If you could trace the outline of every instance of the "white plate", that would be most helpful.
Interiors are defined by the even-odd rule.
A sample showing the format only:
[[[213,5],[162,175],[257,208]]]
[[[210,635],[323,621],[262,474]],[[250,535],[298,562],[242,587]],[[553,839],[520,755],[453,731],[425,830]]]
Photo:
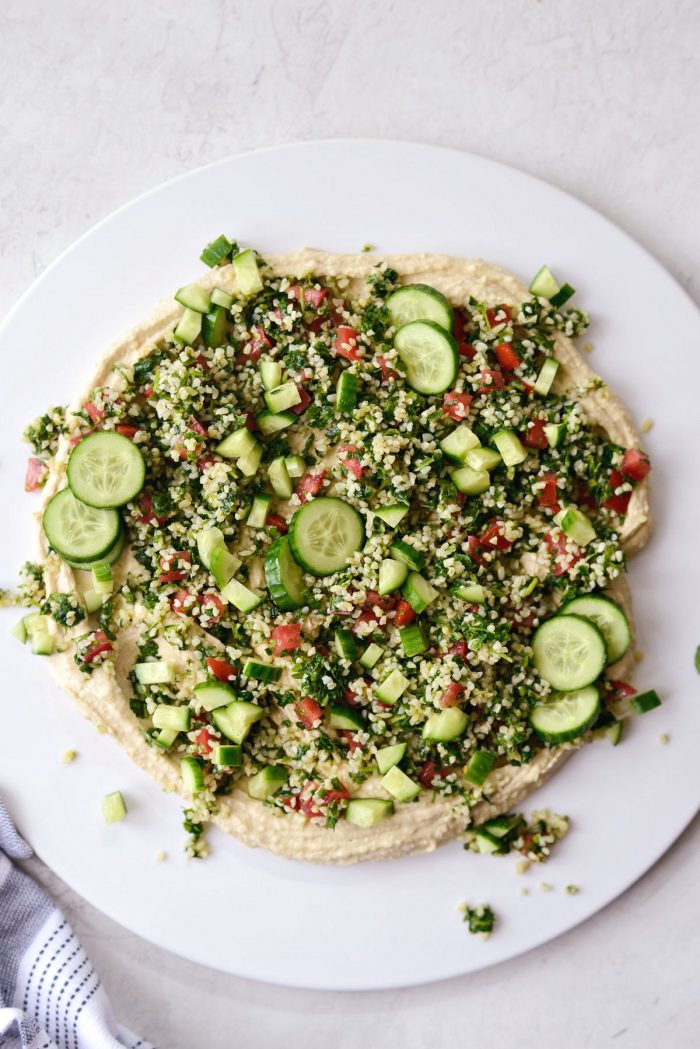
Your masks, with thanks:
[[[636,721],[623,745],[591,744],[528,803],[571,814],[574,829],[549,866],[518,880],[511,861],[466,855],[456,842],[430,855],[344,869],[310,867],[246,849],[218,832],[211,833],[212,857],[202,864],[183,859],[178,799],[164,795],[107,739],[99,738],[48,680],[45,667],[8,636],[11,612],[0,623],[1,710],[0,789],[17,821],[44,861],[90,902],[126,927],[191,959],[243,976],[303,987],[355,989],[401,986],[469,972],[521,953],[569,929],[614,899],[660,857],[695,814],[700,796],[698,681],[692,659],[700,634],[695,611],[700,578],[696,541],[699,505],[696,454],[699,443],[696,375],[691,374],[690,353],[700,338],[696,308],[663,269],[623,233],[578,201],[524,174],[468,154],[411,144],[373,141],[324,141],[241,155],[186,175],[138,199],[95,227],[48,269],[19,302],[0,331],[4,402],[0,420],[3,575],[8,584],[14,579],[14,566],[33,553],[30,526],[32,498],[21,493],[26,449],[18,438],[25,423],[48,405],[70,400],[104,346],[200,270],[198,255],[205,242],[224,230],[266,252],[308,245],[355,252],[368,240],[386,252],[439,251],[487,258],[528,279],[544,261],[579,290],[577,301],[592,313],[593,364],[629,404],[638,422],[651,415],[656,423],[647,441],[654,458],[655,537],[632,567],[641,645],[646,654],[637,682],[661,691],[664,707]],[[499,917],[497,931],[486,944],[468,933],[454,907],[461,900],[492,903]],[[106,828],[99,813],[102,795],[121,788],[130,809],[125,823]],[[74,766],[62,767],[59,755],[70,746],[81,754]],[[542,878],[556,886],[549,894],[536,889]],[[578,896],[564,894],[568,882],[582,887]],[[533,890],[526,898],[516,892],[522,882]],[[160,848],[170,855],[165,863],[154,862]]]

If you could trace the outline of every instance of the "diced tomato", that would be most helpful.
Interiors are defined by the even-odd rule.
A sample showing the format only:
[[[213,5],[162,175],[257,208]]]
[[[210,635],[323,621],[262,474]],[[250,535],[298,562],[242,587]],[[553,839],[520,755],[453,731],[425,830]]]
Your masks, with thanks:
[[[206,662],[209,672],[221,682],[227,683],[238,674],[237,668],[231,664],[223,660],[212,657],[207,657]]]
[[[460,422],[464,420],[469,412],[472,401],[472,396],[467,392],[448,391],[444,397],[442,411],[456,421]]]
[[[118,424],[115,428],[116,432],[125,437],[132,439],[140,429],[137,426],[128,424]]]
[[[502,522],[496,521],[492,522],[478,540],[480,546],[486,549],[493,550],[506,551],[513,545],[512,541],[507,539],[502,533]]]
[[[289,409],[289,411],[298,416],[304,413],[312,402],[313,398],[306,389],[299,383],[295,383],[300,397],[300,401]]]
[[[376,591],[370,589],[366,591],[366,600],[365,607],[373,608],[378,607],[384,611],[389,611],[393,609],[396,601],[393,595],[381,595]]]
[[[467,322],[463,313],[459,310],[454,310],[454,322],[453,333],[454,337],[457,342],[459,355],[468,359],[473,359],[476,353],[475,349],[469,342],[467,336]]]
[[[420,783],[428,789],[432,788],[435,779],[443,776],[449,774],[449,770],[440,768],[435,762],[428,760],[421,767],[418,773],[417,777]]]
[[[459,705],[463,700],[464,686],[458,682],[452,681],[439,698],[438,705],[443,709]]]
[[[299,284],[293,284],[289,285],[286,291],[287,297],[293,301],[301,301],[302,297],[302,286]]]
[[[519,630],[530,631],[539,617],[535,610],[532,609],[528,611],[520,610],[519,609],[517,621],[514,621],[514,624]]]
[[[360,462],[356,456],[350,453],[358,452],[358,447],[354,445],[343,445],[338,448],[339,460],[344,467],[358,480],[363,475],[365,468]]]
[[[383,382],[391,379],[395,379],[399,377],[399,373],[392,367],[388,358],[380,355],[376,359],[381,371],[382,379]]]
[[[215,621],[221,618],[226,609],[225,603],[220,599],[216,593],[208,592],[198,597],[200,617],[208,621]]]
[[[351,730],[340,730],[340,735],[346,743],[349,755],[353,753],[357,750],[362,750],[364,749],[363,745],[353,734]]]
[[[626,514],[631,498],[632,493],[628,491],[618,494],[614,494],[602,504],[604,507],[612,510],[623,516]],[[610,472],[609,481],[611,487],[614,491],[625,483],[625,478],[621,471],[615,468]]]
[[[308,473],[302,477],[295,491],[301,503],[304,503],[318,494],[322,487],[326,476],[326,471],[324,470],[315,473]]]
[[[496,307],[490,308],[486,310],[487,321],[490,328],[494,328],[511,320],[511,309],[506,305],[501,305]]]
[[[595,510],[597,506],[596,500],[584,482],[580,481],[575,485],[575,502],[581,507],[588,509]],[[617,483],[622,483],[622,478],[620,474],[620,482]]]
[[[252,432],[256,431],[257,425],[254,414],[251,412],[247,412],[245,419],[245,427]]]
[[[98,656],[113,650],[113,644],[102,631],[97,631],[94,635],[92,645],[82,657],[82,661],[87,664],[92,663]]]
[[[158,516],[153,512],[152,503],[152,494],[144,490],[139,497],[139,504],[142,510],[142,515],[138,518],[139,522],[149,524],[154,524],[162,528],[168,518]]]
[[[270,348],[274,345],[271,339],[260,325],[256,325],[251,328],[251,338],[245,348],[244,355],[244,360],[256,363],[264,350]]]
[[[485,393],[489,393],[494,391],[503,389],[505,385],[505,380],[501,371],[497,369],[490,369],[486,368],[481,370],[481,385],[478,392]]]
[[[265,523],[267,527],[274,527],[282,536],[288,532],[288,524],[281,516],[275,513],[268,513]]]
[[[640,482],[649,474],[651,467],[649,460],[646,454],[637,449],[628,449],[623,456],[621,467],[621,472],[626,478],[635,482]]]
[[[194,736],[194,742],[200,749],[204,755],[208,756],[213,751],[212,734],[208,728],[203,728]]]
[[[539,506],[557,512],[561,509],[557,497],[557,476],[553,471],[548,471],[539,477],[539,481],[543,482],[544,488],[538,489],[537,496]]]
[[[354,707],[357,705],[357,694],[351,690],[347,689],[344,694],[345,701],[349,706]]]
[[[473,534],[468,537],[468,552],[469,556],[474,563],[479,566],[485,565],[486,563],[480,553],[481,545],[479,538]]]
[[[180,589],[170,597],[170,604],[173,611],[178,614],[182,615],[191,614],[197,605],[197,597],[186,590]]]
[[[397,601],[394,623],[396,627],[403,627],[408,625],[414,621],[416,614],[409,602],[402,598]]]
[[[447,650],[446,655],[450,655],[457,656],[462,659],[466,659],[468,652],[468,643],[464,640],[459,640],[451,645]]]
[[[161,557],[161,566],[163,570],[158,580],[161,583],[166,583],[179,582],[185,579],[189,572],[191,564],[191,554],[186,551],[177,551],[173,555],[166,557]]]
[[[178,456],[181,461],[193,461],[200,458],[204,445],[204,441],[202,440],[195,442],[194,447],[190,449],[183,444],[187,435],[194,434],[201,438],[207,437],[207,431],[202,425],[194,416],[190,415],[186,423],[187,431],[176,436],[172,444],[173,448],[178,450]]]
[[[308,305],[317,310],[326,300],[328,296],[328,289],[324,288],[319,289],[311,287],[311,288],[304,288],[304,304]]]
[[[329,804],[332,802],[340,800],[347,800],[351,797],[350,792],[341,782],[340,789],[329,789],[324,791],[322,800],[322,804]]]
[[[522,437],[524,444],[529,447],[539,449],[545,449],[549,446],[544,429],[546,421],[542,419],[535,419],[530,421]]]
[[[271,631],[271,638],[274,646],[273,655],[277,656],[284,652],[291,651],[295,651],[301,643],[301,623],[291,623],[277,626]]]
[[[144,397],[148,399],[152,398],[154,394],[153,388],[149,385],[144,387],[143,392]]]
[[[207,437],[207,429],[192,415],[190,415],[187,421],[188,429],[200,436]]]
[[[306,728],[311,728],[320,721],[323,715],[321,706],[311,697],[304,697],[295,704],[295,710],[298,718]]]
[[[97,407],[93,402],[89,401],[83,404],[83,406],[91,421],[96,426],[104,420],[104,409]]]
[[[501,368],[508,371],[516,369],[521,363],[520,359],[515,352],[511,344],[503,342],[497,345],[494,349],[494,353]]]
[[[378,622],[378,618],[375,612],[370,608],[365,608],[360,613],[355,620],[352,627],[353,633],[358,633],[362,631],[360,629],[364,623],[371,623],[375,624]]]
[[[205,371],[209,371],[210,367],[209,363],[206,358],[203,354],[198,354],[195,359],[200,368]]]
[[[362,356],[362,352],[357,342],[359,334],[357,330],[347,325],[340,325],[334,346],[334,350],[336,354],[354,362],[360,360]]]
[[[162,584],[166,584],[183,581],[187,577],[187,572],[178,570],[174,570],[170,571],[164,572],[158,576],[158,582]]]
[[[534,386],[527,382],[523,380],[522,385],[524,390],[528,395],[532,394],[534,390]]]
[[[202,472],[206,470],[216,463],[216,457],[209,453],[204,454],[206,455],[200,456],[197,460],[197,466]]]
[[[36,457],[31,457],[28,459],[25,480],[25,492],[31,492],[36,491],[44,485],[47,473],[47,467],[41,460]]]
[[[552,574],[556,577],[561,576],[569,572],[580,559],[580,555],[569,552],[565,535],[560,530],[554,534],[547,532],[544,535],[544,541],[553,558]]]
[[[612,697],[618,699],[627,698],[637,693],[637,689],[625,682],[620,680],[608,680],[607,686]]]

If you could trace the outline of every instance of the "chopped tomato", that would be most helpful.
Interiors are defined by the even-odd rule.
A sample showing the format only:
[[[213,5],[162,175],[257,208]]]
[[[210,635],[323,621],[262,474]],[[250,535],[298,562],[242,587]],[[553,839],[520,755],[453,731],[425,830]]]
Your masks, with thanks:
[[[469,342],[467,336],[467,321],[463,313],[458,310],[454,310],[454,317],[453,335],[457,342],[459,355],[468,359],[473,359],[476,353],[475,349]]]
[[[197,466],[202,472],[206,470],[216,463],[217,461],[215,456],[209,453],[197,458]]]
[[[363,623],[371,623],[375,624],[378,622],[378,618],[375,612],[370,608],[365,608],[360,613],[355,620],[352,627],[353,633],[358,633]]]
[[[138,519],[140,523],[153,524],[162,527],[168,518],[158,516],[153,512],[152,499],[152,494],[144,490],[139,497],[139,504],[143,513]]]
[[[469,412],[472,401],[472,396],[467,392],[448,391],[444,397],[442,411],[457,422],[463,421]]]
[[[140,429],[137,426],[128,424],[118,424],[115,428],[116,432],[125,437],[132,439]]]
[[[37,490],[42,487],[45,482],[47,473],[47,467],[41,460],[36,457],[31,457],[28,459],[25,480],[25,492],[32,492]]]
[[[535,419],[530,421],[523,435],[523,443],[529,447],[539,449],[547,449],[548,443],[544,428],[547,422],[542,419]]]
[[[435,779],[448,774],[449,770],[440,768],[435,762],[428,760],[421,767],[418,773],[417,777],[420,783],[428,789],[432,788]]]
[[[351,730],[340,730],[340,735],[346,743],[349,755],[353,753],[357,750],[363,750],[364,748],[362,743],[356,739]]]
[[[529,611],[521,610],[517,612],[518,618],[514,621],[514,625],[521,630],[530,631],[539,617],[537,613],[534,609],[527,610]]]
[[[326,471],[322,470],[317,473],[307,473],[300,481],[295,491],[301,503],[304,503],[318,494],[326,477]]]
[[[396,599],[391,595],[381,595],[376,591],[370,589],[366,591],[366,607],[373,608],[378,607],[384,611],[388,611],[394,608]]]
[[[104,409],[97,407],[93,402],[89,401],[83,404],[83,406],[91,421],[96,426],[104,420]]]
[[[97,631],[94,635],[92,645],[82,657],[82,661],[87,664],[91,663],[100,655],[113,650],[113,644],[102,631]]]
[[[317,289],[317,288],[312,287],[310,288],[305,288],[303,295],[304,304],[308,305],[317,310],[326,300],[328,296],[328,289],[324,288]]]
[[[357,694],[349,689],[345,691],[344,696],[346,701],[349,706],[354,707],[357,705]]]
[[[459,705],[463,701],[464,685],[453,681],[448,686],[439,698],[438,705],[443,709]]]
[[[246,361],[257,362],[262,354],[263,350],[271,348],[274,344],[262,327],[259,325],[254,325],[251,329],[251,339],[246,346],[244,352]]]
[[[636,482],[640,482],[647,476],[651,469],[651,465],[646,454],[637,449],[628,449],[623,456],[621,467],[622,474],[628,479]]]
[[[620,680],[609,680],[607,684],[609,691],[613,698],[618,699],[627,698],[637,693],[637,689],[625,682]]]
[[[494,353],[501,368],[508,371],[516,369],[521,363],[520,359],[515,352],[511,344],[505,342],[497,345],[494,349]]]
[[[207,429],[192,415],[190,415],[187,422],[188,429],[200,436],[207,437]]]
[[[460,657],[462,659],[466,659],[468,652],[468,643],[464,640],[459,640],[451,645],[447,650],[446,655],[452,655]]]
[[[340,800],[348,800],[350,797],[350,790],[341,783],[339,789],[332,789],[324,790],[322,799],[322,804],[329,804],[332,802]]]
[[[337,449],[340,459],[341,464],[358,480],[363,475],[365,468],[360,462],[356,456],[350,453],[358,452],[358,447],[354,445],[343,445]],[[343,455],[340,453],[348,453]]]
[[[225,603],[220,599],[216,593],[208,592],[198,597],[200,616],[207,621],[215,621],[221,618],[226,609]]]
[[[496,549],[502,551],[506,551],[513,545],[512,541],[507,539],[502,533],[502,522],[496,521],[492,522],[478,540],[480,546],[487,549],[492,550]]]
[[[349,360],[355,362],[361,359],[362,353],[357,341],[359,337],[357,330],[352,327],[345,325],[340,325],[334,346],[334,350],[336,354]]]
[[[543,482],[544,488],[538,489],[537,496],[539,506],[557,512],[561,509],[557,497],[557,477],[554,472],[548,471],[539,477],[539,481]]]
[[[204,446],[204,440],[196,441],[193,448],[189,448],[183,443],[189,434],[194,434],[201,438],[207,437],[207,431],[202,425],[194,416],[190,415],[186,424],[186,430],[175,437],[172,447],[178,450],[178,456],[181,461],[192,461],[196,460],[201,456]]]
[[[479,538],[473,534],[468,537],[468,552],[469,556],[474,563],[479,566],[484,566],[486,563],[480,553],[481,545]]]
[[[195,357],[196,362],[202,370],[206,371],[210,371],[210,366],[206,358],[203,354],[200,354]]]
[[[382,381],[387,381],[391,379],[395,379],[399,377],[399,374],[391,365],[390,361],[387,357],[379,355],[376,359],[381,371]]]
[[[569,572],[580,559],[580,555],[573,553],[568,549],[566,537],[561,531],[557,531],[554,535],[548,531],[544,535],[544,541],[553,558],[553,565],[552,572],[553,576],[558,577]]]
[[[161,566],[163,571],[159,577],[159,582],[164,583],[179,582],[186,578],[191,566],[191,554],[186,551],[177,551],[173,555],[166,557],[161,557]]]
[[[273,655],[277,656],[284,652],[291,651],[295,651],[301,643],[301,623],[292,623],[276,626],[271,633],[271,638],[274,646]]]
[[[323,718],[322,709],[313,697],[305,697],[296,703],[294,708],[299,719],[306,728],[311,728]]]
[[[313,398],[306,389],[299,383],[295,383],[301,400],[296,404],[290,407],[288,410],[297,416],[303,414],[312,402]]]
[[[207,657],[206,662],[209,672],[221,682],[227,683],[238,674],[237,668],[231,664],[223,660],[212,657]]]
[[[170,597],[170,604],[173,611],[178,614],[183,615],[189,614],[193,611],[197,604],[197,597],[186,590],[180,589]]]
[[[199,747],[204,755],[208,756],[213,751],[212,738],[212,734],[208,728],[203,728],[195,735],[194,740],[195,744]]]
[[[501,371],[497,369],[490,369],[486,368],[481,370],[481,385],[478,392],[487,393],[503,389],[505,385],[505,380]]]
[[[499,306],[487,309],[486,313],[488,325],[492,329],[511,320],[511,309],[506,305]]]
[[[279,515],[275,513],[268,513],[266,520],[266,526],[275,528],[282,536],[288,532],[288,526],[286,521]]]
[[[631,498],[632,493],[629,491],[618,494],[614,494],[607,500],[602,505],[606,508],[610,509],[623,516],[626,514]],[[617,469],[613,469],[610,474],[609,481],[610,485],[614,492],[618,488],[625,483],[625,478],[621,471]]]
[[[150,399],[154,394],[154,389],[149,385],[144,387],[143,392],[144,397]]]
[[[416,614],[409,602],[402,598],[397,601],[396,612],[394,622],[396,627],[403,627],[408,625],[414,621]]]

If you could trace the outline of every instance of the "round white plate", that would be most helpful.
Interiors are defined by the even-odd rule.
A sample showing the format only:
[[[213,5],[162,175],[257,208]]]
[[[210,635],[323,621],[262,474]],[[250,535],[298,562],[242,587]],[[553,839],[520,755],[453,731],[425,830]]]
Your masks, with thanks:
[[[695,814],[700,797],[698,678],[693,667],[700,571],[695,544],[699,502],[697,385],[688,358],[700,335],[697,310],[666,272],[621,231],[576,200],[520,172],[471,155],[412,144],[375,141],[323,141],[239,155],[172,181],[124,207],[90,231],[45,272],[19,302],[0,331],[3,407],[0,417],[0,534],[5,585],[14,581],[14,566],[32,555],[31,498],[21,491],[27,450],[18,439],[24,424],[50,405],[71,399],[103,347],[198,272],[201,246],[223,231],[268,253],[309,244],[331,250],[358,251],[367,240],[386,252],[438,251],[495,261],[527,280],[544,261],[578,289],[577,302],[591,312],[592,363],[628,403],[637,421],[654,417],[647,443],[654,459],[653,490],[657,532],[632,569],[643,661],[636,681],[661,692],[664,707],[636,720],[622,745],[614,749],[605,741],[586,747],[526,807],[548,806],[572,816],[573,830],[548,866],[516,878],[513,860],[473,856],[454,843],[430,855],[340,869],[307,866],[243,847],[218,832],[211,833],[211,857],[203,863],[184,860],[179,799],[164,795],[107,738],[100,738],[49,680],[45,667],[7,635],[14,613],[3,614],[0,629],[1,701],[0,790],[24,833],[46,863],[94,906],[141,935],[191,959],[243,976],[308,988],[368,989],[406,985],[469,972],[523,952],[569,929],[614,899],[660,857]],[[491,903],[498,916],[497,930],[487,943],[469,934],[455,908],[460,900]],[[121,789],[130,810],[124,823],[106,828],[99,810],[103,795]],[[61,753],[70,746],[81,755],[72,766],[61,765]],[[552,893],[537,890],[540,879],[553,883]],[[570,882],[582,888],[574,897],[563,891]],[[519,897],[519,884],[529,884],[531,895]],[[168,861],[154,861],[162,848]]]

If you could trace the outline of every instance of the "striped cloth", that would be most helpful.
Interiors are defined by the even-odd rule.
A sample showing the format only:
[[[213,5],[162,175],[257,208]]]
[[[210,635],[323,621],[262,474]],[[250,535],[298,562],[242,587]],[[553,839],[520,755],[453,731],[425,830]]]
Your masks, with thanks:
[[[31,847],[19,836],[0,798],[0,1047],[7,1049],[154,1049],[116,1023],[100,980],[66,919],[38,885],[12,863],[10,858],[25,859],[32,855]]]

